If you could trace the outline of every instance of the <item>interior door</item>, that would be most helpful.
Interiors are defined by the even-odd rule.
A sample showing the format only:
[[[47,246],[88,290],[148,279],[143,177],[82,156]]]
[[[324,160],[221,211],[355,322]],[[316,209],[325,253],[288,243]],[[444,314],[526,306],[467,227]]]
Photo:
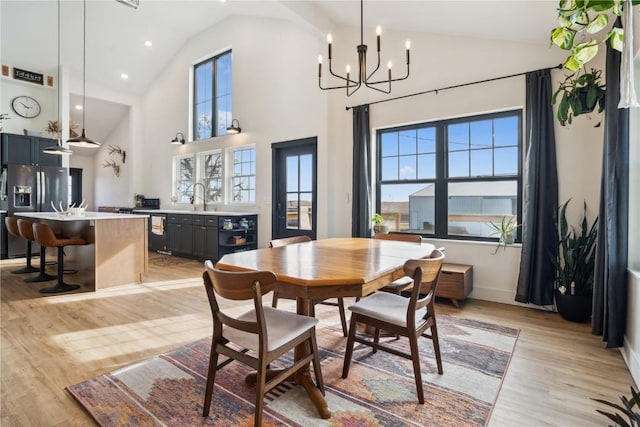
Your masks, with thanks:
[[[316,239],[317,209],[317,181],[316,177],[317,165],[317,137],[272,144],[273,166],[273,195],[272,218],[272,239],[303,235]]]

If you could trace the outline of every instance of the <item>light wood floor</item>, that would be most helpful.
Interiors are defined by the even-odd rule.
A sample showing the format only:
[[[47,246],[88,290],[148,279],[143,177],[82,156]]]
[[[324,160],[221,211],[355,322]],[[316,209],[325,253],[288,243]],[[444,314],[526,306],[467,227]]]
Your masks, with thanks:
[[[192,261],[168,262],[163,255],[150,254],[150,271],[143,284],[117,287],[97,292],[43,297],[37,290],[44,285],[22,283],[22,277],[8,272],[20,266],[20,261],[1,262],[1,426],[92,426],[92,420],[65,390],[65,386],[74,384],[210,335],[211,331],[210,311],[205,292],[198,279],[203,271],[202,263]],[[606,426],[606,419],[595,412],[599,406],[591,398],[601,398],[617,402],[619,394],[628,394],[632,380],[618,350],[606,350],[599,338],[590,334],[588,325],[568,323],[555,314],[513,306],[470,300],[458,310],[446,302],[438,304],[438,312],[507,325],[521,330],[509,369],[490,421],[490,426]],[[72,274],[67,281],[74,283]]]

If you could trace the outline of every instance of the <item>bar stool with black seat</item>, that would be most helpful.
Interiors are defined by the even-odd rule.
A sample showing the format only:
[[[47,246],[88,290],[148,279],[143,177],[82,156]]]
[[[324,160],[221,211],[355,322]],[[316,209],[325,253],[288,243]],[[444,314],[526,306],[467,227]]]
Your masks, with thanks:
[[[45,270],[46,262],[46,247],[41,246],[40,251],[40,262],[39,275],[35,277],[30,277],[24,280],[24,282],[31,283],[50,281],[56,279],[56,276],[48,274]],[[24,219],[18,219],[17,222],[19,232],[21,237],[29,242],[35,241],[34,233],[33,231],[32,222]]]
[[[66,284],[63,279],[64,273],[64,247],[72,245],[85,245],[86,241],[79,237],[57,237],[49,225],[40,223],[33,223],[33,232],[36,242],[42,246],[47,247],[58,247],[57,276],[57,284],[54,286],[40,289],[39,293],[56,293],[65,292],[78,289],[79,285]]]
[[[26,240],[26,266],[20,269],[10,272],[13,274],[22,274],[38,272],[39,269],[31,265],[32,255],[32,246],[30,240]],[[19,230],[17,223],[18,219],[14,217],[6,217],[5,222],[8,232],[12,235],[22,239]]]

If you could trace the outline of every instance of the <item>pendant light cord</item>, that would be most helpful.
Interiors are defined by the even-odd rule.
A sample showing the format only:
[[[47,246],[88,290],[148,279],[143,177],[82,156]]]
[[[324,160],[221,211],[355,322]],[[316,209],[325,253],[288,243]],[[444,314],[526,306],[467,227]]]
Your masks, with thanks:
[[[57,41],[57,64],[58,62],[57,75],[58,79],[57,84],[57,114],[59,122],[59,129],[57,141],[57,144],[61,146],[62,132],[62,118],[60,108],[60,86],[61,82],[60,69],[61,57],[60,53],[61,23],[61,13],[60,15],[61,0],[58,0],[57,9],[57,26],[58,24],[57,33],[58,38]]]
[[[85,121],[86,99],[85,100],[86,94],[86,0],[83,0],[83,133],[84,135]]]
[[[361,45],[364,45],[363,38],[363,1],[365,0],[361,0]]]

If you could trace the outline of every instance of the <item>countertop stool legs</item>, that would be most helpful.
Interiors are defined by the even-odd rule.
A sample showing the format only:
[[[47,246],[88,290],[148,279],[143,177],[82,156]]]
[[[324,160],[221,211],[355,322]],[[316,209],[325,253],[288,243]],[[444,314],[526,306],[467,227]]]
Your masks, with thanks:
[[[39,271],[39,269],[31,265],[32,257],[32,246],[30,240],[26,240],[26,266],[17,270],[10,272],[13,274],[23,274],[37,272]],[[5,222],[8,232],[13,235],[19,238],[22,238],[19,231],[17,223],[17,218],[13,217],[6,217]]]
[[[33,223],[33,232],[36,242],[42,246],[51,247],[57,247],[58,251],[57,282],[55,286],[40,289],[40,293],[48,294],[55,293],[66,292],[78,289],[79,285],[73,285],[65,283],[63,279],[64,273],[64,247],[72,245],[85,245],[86,241],[82,238],[76,237],[65,238],[56,236],[51,228],[47,224],[37,223]]]
[[[45,272],[46,258],[46,247],[41,245],[40,254],[40,262],[39,275],[35,277],[31,277],[24,280],[24,282],[31,283],[48,281],[53,280],[57,277],[56,276],[50,275]],[[18,227],[21,237],[28,241],[28,242],[35,241],[35,238],[33,232],[32,223],[29,221],[21,219],[18,219],[17,222]]]

